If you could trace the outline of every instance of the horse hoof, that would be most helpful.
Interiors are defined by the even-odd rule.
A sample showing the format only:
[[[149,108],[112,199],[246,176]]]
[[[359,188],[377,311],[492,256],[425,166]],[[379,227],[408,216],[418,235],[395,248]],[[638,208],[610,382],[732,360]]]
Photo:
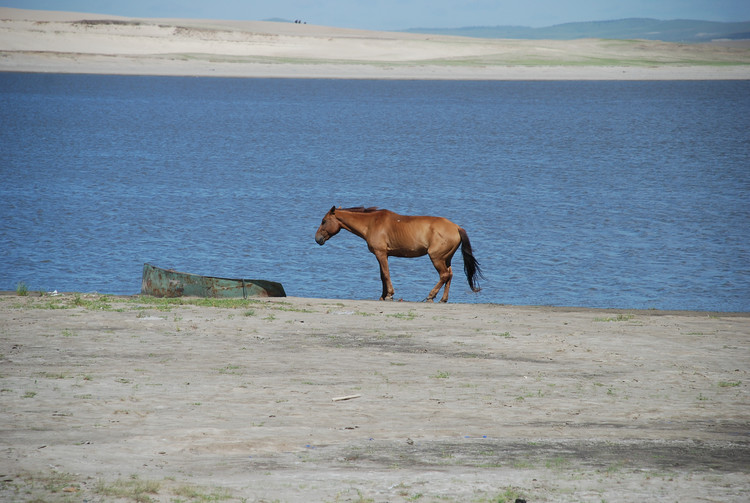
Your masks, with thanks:
[[[421,302],[428,303],[434,303],[434,298],[428,298],[430,297],[426,298]]]

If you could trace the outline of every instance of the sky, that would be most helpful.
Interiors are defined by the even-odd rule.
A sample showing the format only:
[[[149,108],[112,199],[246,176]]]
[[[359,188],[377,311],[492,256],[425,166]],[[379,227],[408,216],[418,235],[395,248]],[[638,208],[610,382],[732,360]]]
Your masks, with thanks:
[[[746,0],[0,0],[0,7],[69,11],[139,17],[191,18],[237,20],[264,20],[274,18],[305,21],[310,24],[373,30],[396,30],[419,27],[440,28],[507,25],[541,27],[570,22],[609,20],[636,17],[663,19],[695,19],[715,21],[750,21],[750,1]]]

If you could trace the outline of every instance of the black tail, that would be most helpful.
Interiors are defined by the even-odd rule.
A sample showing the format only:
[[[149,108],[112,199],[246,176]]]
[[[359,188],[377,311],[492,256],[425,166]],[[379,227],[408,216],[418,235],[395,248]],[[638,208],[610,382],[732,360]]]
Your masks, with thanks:
[[[476,259],[473,255],[471,245],[467,234],[464,229],[459,227],[459,232],[461,239],[461,249],[464,265],[464,270],[470,287],[473,292],[478,292],[482,289],[478,286],[477,278],[484,278],[481,272],[478,261]]]

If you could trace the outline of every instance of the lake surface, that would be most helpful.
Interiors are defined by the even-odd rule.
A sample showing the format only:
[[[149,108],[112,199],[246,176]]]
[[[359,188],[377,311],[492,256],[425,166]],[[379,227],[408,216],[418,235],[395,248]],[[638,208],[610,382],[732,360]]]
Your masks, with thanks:
[[[442,215],[466,228],[486,278],[478,295],[469,291],[457,253],[450,301],[598,307],[750,311],[750,82],[485,82],[298,80],[19,74],[0,74],[0,289],[13,290],[23,281],[30,289],[131,294],[139,292],[143,262],[206,275],[268,279],[282,282],[289,295],[325,298],[378,299],[381,290],[377,262],[362,240],[344,231],[320,248],[313,235],[330,206],[380,206],[400,213]],[[421,301],[438,278],[428,258],[390,260],[396,298]]]

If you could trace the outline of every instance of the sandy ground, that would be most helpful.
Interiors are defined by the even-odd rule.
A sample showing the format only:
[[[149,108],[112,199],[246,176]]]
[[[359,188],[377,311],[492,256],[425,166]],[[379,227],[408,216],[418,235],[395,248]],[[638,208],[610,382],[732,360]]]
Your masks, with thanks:
[[[566,41],[501,40],[356,30],[290,23],[173,19],[137,19],[92,14],[0,8],[0,71],[249,77],[405,79],[542,80],[653,80],[750,79],[750,41],[701,44],[680,44],[638,40],[611,40],[589,39]]]
[[[7,294],[0,297],[0,501],[467,501],[592,502],[693,501],[744,502],[750,500],[750,314],[629,311],[286,298],[238,301],[231,305],[175,305],[148,298],[78,295],[20,297]]]

